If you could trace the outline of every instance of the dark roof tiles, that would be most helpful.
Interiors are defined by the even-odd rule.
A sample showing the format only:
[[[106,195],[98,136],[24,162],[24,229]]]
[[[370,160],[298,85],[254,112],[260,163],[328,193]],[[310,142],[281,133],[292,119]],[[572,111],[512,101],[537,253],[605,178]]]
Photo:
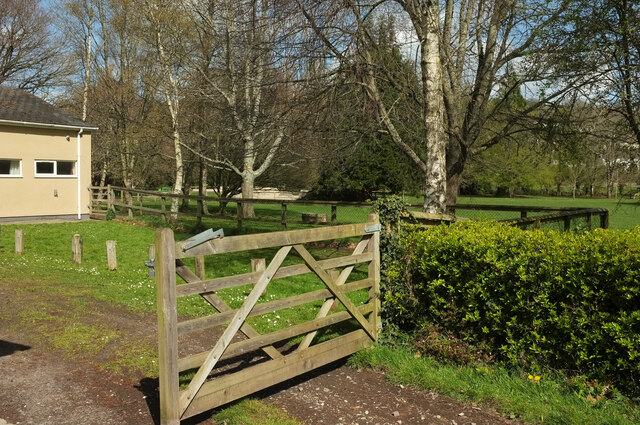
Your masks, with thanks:
[[[50,125],[58,125],[76,127],[94,127],[78,119],[70,116],[43,100],[23,90],[0,86],[0,121],[11,121]]]

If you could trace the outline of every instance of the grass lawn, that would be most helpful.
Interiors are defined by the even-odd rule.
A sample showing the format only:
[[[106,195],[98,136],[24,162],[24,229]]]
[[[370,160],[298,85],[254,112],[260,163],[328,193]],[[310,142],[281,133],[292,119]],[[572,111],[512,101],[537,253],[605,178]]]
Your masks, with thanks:
[[[493,406],[510,418],[519,419],[529,424],[560,425],[572,424],[589,425],[628,425],[640,423],[640,412],[637,407],[624,400],[608,399],[597,400],[572,388],[560,377],[543,376],[538,380],[529,378],[527,372],[510,371],[498,368],[450,365],[438,362],[429,357],[418,357],[408,350],[379,345],[374,348],[357,352],[350,360],[350,364],[355,367],[370,367],[385,370],[387,378],[397,384],[410,385],[423,390],[433,390],[462,401],[485,403]]]

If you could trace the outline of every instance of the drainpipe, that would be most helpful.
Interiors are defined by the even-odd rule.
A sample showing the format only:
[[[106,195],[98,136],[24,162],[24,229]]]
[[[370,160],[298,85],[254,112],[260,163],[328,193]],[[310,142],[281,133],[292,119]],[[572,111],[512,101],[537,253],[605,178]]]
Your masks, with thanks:
[[[80,219],[82,218],[82,206],[81,197],[82,193],[81,188],[82,187],[81,183],[81,139],[83,131],[83,128],[80,128],[77,135],[77,161],[76,166],[77,188],[77,218]]]

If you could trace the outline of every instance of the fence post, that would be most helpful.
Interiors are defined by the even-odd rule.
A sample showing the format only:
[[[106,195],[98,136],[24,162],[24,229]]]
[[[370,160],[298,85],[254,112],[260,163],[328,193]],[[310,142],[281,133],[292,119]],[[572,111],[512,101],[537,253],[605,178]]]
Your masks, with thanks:
[[[195,257],[195,266],[196,274],[199,278],[200,280],[204,280],[206,271],[205,264],[205,257],[201,255],[199,255]]]
[[[336,225],[337,223],[337,205],[332,205],[331,208],[331,223],[332,225]]]
[[[82,264],[83,248],[82,236],[78,234],[74,234],[72,237],[72,262],[76,264]]]
[[[163,216],[166,223],[168,223],[169,219],[167,214],[166,203],[166,196],[161,196],[161,211]]]
[[[115,213],[114,203],[114,199],[115,195],[112,188],[111,189],[111,185],[107,185],[107,211],[111,210]]]
[[[373,280],[373,285],[369,292],[369,299],[374,301],[373,311],[370,316],[370,321],[376,340],[381,329],[380,304],[380,253],[379,249],[380,241],[380,232],[374,232],[367,247],[368,251],[373,253],[374,257],[370,263],[368,269],[368,277]],[[368,216],[368,221],[376,224],[380,223],[378,214],[374,213],[370,213]]]
[[[239,233],[242,229],[243,214],[242,209],[242,202],[237,202],[237,229]]]
[[[282,230],[286,230],[287,228],[287,207],[286,203],[283,202],[281,206],[281,228]]]
[[[571,227],[571,216],[568,216],[568,215],[564,217],[564,231],[566,232],[570,231]]]
[[[592,230],[592,214],[590,211],[586,216],[587,226],[588,230]]]
[[[600,214],[600,227],[604,229],[608,229],[609,227],[609,212],[607,209],[606,211]]]
[[[15,253],[21,255],[23,254],[24,248],[24,243],[23,238],[24,234],[22,229],[15,229]]]
[[[528,212],[527,210],[521,210],[520,214],[521,218],[527,218]]]
[[[112,240],[107,240],[106,243],[107,256],[108,270],[113,271],[117,269],[117,264],[116,245],[116,241]]]
[[[179,388],[178,353],[177,315],[176,296],[175,243],[173,230],[165,228],[157,230],[155,243],[157,256],[155,265],[156,277],[158,332],[158,366],[160,409],[160,425],[180,425]]]
[[[257,258],[259,259],[251,259],[251,271],[254,272],[258,272],[266,270],[266,259],[262,258]],[[267,289],[266,286],[262,294],[262,295],[266,295],[267,293]],[[255,282],[254,285],[255,287]]]

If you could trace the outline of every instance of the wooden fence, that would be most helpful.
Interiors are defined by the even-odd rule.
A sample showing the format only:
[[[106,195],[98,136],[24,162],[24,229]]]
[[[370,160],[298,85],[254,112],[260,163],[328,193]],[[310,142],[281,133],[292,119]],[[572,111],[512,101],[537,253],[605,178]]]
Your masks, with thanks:
[[[281,206],[280,222],[282,230],[286,230],[288,221],[287,210],[287,205],[321,205],[330,207],[330,217],[327,217],[327,222],[333,225],[338,225],[338,207],[371,207],[371,203],[353,202],[305,200],[282,200],[249,198],[224,198],[205,196],[182,195],[164,192],[125,188],[114,186],[105,187],[89,187],[92,194],[91,198],[92,214],[95,218],[101,217],[110,210],[115,211],[116,206],[131,216],[135,211],[139,214],[147,214],[162,215],[167,221],[181,216],[196,217],[200,220],[206,217],[202,203],[212,202],[236,205],[236,213],[237,228],[241,229],[246,218],[242,216],[242,207],[243,203],[258,204],[276,204]],[[197,211],[180,211],[172,213],[166,202],[175,198],[184,201],[196,201],[198,206]],[[159,199],[159,208],[151,208],[143,205],[144,197],[153,197]],[[125,200],[125,195],[129,195],[129,204]]]
[[[181,195],[164,192],[126,188],[114,186],[106,187],[91,187],[92,197],[92,214],[100,218],[109,210],[115,211],[116,207],[131,215],[134,211],[140,214],[149,214],[162,215],[167,220],[183,216],[197,217],[200,221],[205,215],[202,204],[206,202],[215,202],[236,205],[237,214],[236,219],[238,229],[243,228],[243,222],[248,220],[241,215],[242,203],[265,204],[279,204],[281,208],[280,222],[282,230],[286,230],[288,224],[287,205],[320,205],[330,207],[330,219],[326,220],[333,225],[338,225],[338,207],[358,207],[373,208],[370,202],[347,202],[335,201],[223,198],[204,196]],[[593,216],[600,218],[599,227],[609,228],[609,213],[608,209],[569,207],[547,207],[469,204],[448,205],[449,214],[439,218],[435,216],[428,218],[414,217],[415,221],[430,225],[443,222],[448,223],[455,220],[456,211],[463,210],[518,213],[521,217],[497,220],[523,228],[540,228],[542,224],[560,223],[564,230],[570,230],[573,221],[584,219],[586,228],[592,229]],[[171,213],[166,202],[175,198],[187,201],[194,201],[198,203],[197,211],[182,211]],[[153,197],[159,199],[159,208],[153,208],[143,205],[144,197]],[[409,208],[421,208],[423,204],[409,204]],[[129,203],[125,203],[125,198],[129,198]]]
[[[609,229],[609,210],[601,208],[557,207],[516,206],[496,205],[457,204],[449,207],[450,213],[455,214],[456,210],[472,210],[483,211],[512,212],[520,214],[520,218],[497,220],[499,221],[511,224],[524,229],[531,228],[540,228],[542,224],[554,223],[562,223],[563,230],[568,231],[571,229],[571,223],[578,219],[585,219],[585,225],[588,229],[592,229],[594,216],[599,218],[599,227]],[[530,213],[547,213],[534,216]]]
[[[178,425],[180,421],[324,365],[354,353],[376,340],[380,329],[379,304],[380,282],[379,223],[376,215],[372,214],[366,223],[227,237],[207,241],[195,246],[193,241],[175,242],[171,229],[160,229],[156,232],[155,257],[158,318],[160,411],[161,425]],[[206,279],[202,270],[194,272],[185,265],[184,259],[194,257],[201,268],[204,263],[204,256],[266,248],[279,248],[272,260],[264,269],[243,274]],[[324,300],[313,320],[261,335],[246,322],[246,318]],[[281,299],[256,303],[272,280],[314,273],[326,288]],[[178,338],[183,334],[217,327],[223,331],[210,350],[179,358]],[[360,238],[351,254],[322,260],[316,260],[304,245],[314,242],[355,237]],[[212,308],[212,315],[182,320],[177,317],[177,298],[199,294]],[[261,354],[263,361],[236,371],[211,377],[220,360],[256,351]],[[241,308],[232,309],[215,291],[254,283]],[[357,329],[325,341],[317,342],[317,331],[349,320]],[[359,290],[368,291],[368,302],[356,306],[346,294]],[[366,264],[367,278],[359,280],[348,279],[358,264]],[[299,336],[304,336],[296,347],[291,347],[285,352],[276,345]],[[184,388],[180,389],[180,371],[196,371]],[[283,267],[283,262],[293,250],[303,261]],[[330,313],[335,303],[344,306],[344,311]],[[187,283],[178,286],[176,275]],[[245,335],[243,339],[233,338],[239,332]]]

